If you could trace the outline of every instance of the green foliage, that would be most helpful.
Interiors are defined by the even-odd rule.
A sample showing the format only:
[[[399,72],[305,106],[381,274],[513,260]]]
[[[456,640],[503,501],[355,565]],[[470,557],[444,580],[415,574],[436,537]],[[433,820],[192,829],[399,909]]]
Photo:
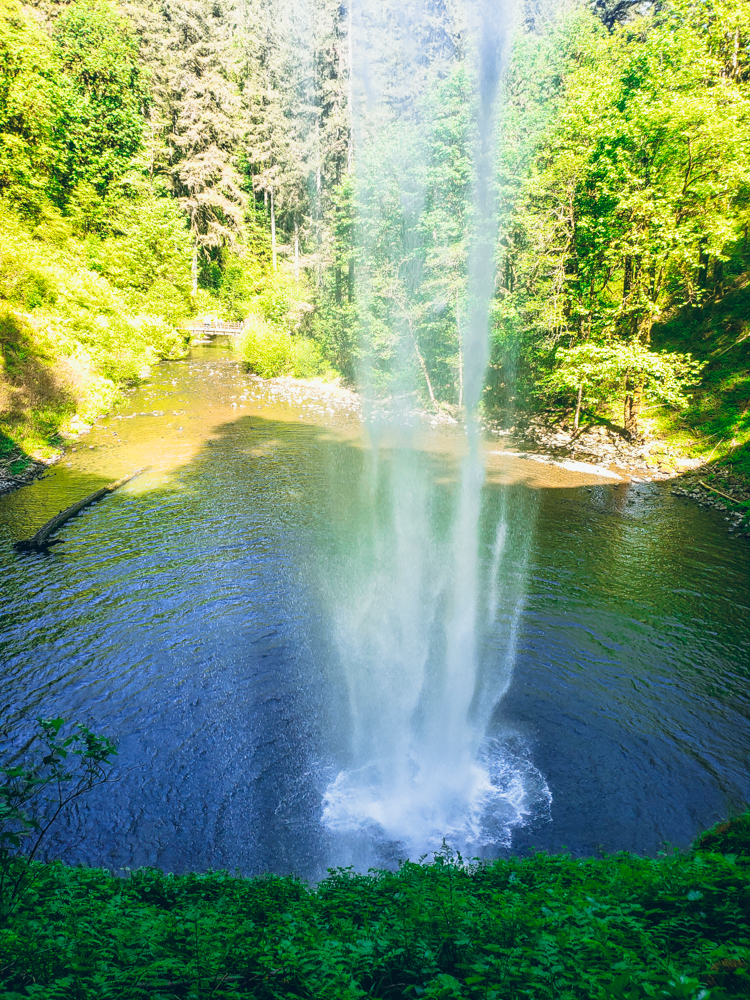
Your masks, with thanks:
[[[247,370],[265,378],[276,377],[288,373],[290,354],[290,334],[277,330],[261,316],[251,315],[246,320],[245,329],[237,345],[241,357]]]
[[[698,850],[715,852],[750,857],[750,814],[744,814],[733,819],[717,824],[698,838],[695,845]]]
[[[259,314],[250,314],[245,322],[245,329],[236,347],[247,370],[264,378],[272,378],[289,374],[297,378],[330,377],[334,374],[324,360],[320,346],[310,338],[292,334],[274,325]]]
[[[585,403],[596,405],[616,394],[624,392],[626,384],[630,382],[641,387],[646,399],[657,399],[684,410],[689,404],[688,388],[695,385],[704,363],[696,361],[688,354],[682,354],[652,351],[636,343],[617,343],[602,345],[588,341],[567,349],[558,349],[555,353],[555,367],[541,383],[541,387],[548,392],[574,397],[581,389]]]
[[[733,468],[750,478],[750,337],[750,287],[746,276],[742,276],[700,307],[686,307],[675,313],[668,322],[654,328],[654,342],[661,348],[680,351],[689,346],[705,363],[701,382],[679,423],[670,415],[661,418],[661,430],[666,433],[677,433],[693,453],[720,459],[732,464]]]
[[[542,854],[467,866],[444,849],[431,864],[404,863],[397,872],[336,870],[312,891],[295,879],[270,876],[244,879],[221,873],[175,876],[152,870],[134,871],[124,880],[98,870],[34,864],[33,877],[0,940],[0,981],[7,995],[54,1000],[111,997],[187,997],[235,1000],[382,998],[468,998],[472,1000],[584,1000],[669,998],[720,1000],[747,995],[750,982],[750,857],[742,850],[703,849],[700,840],[690,857],[674,853],[651,859],[622,854],[587,860]]]
[[[573,350],[584,342],[648,346],[653,325],[687,302],[694,306],[719,291],[726,271],[743,267],[743,234],[747,227],[750,162],[746,137],[750,121],[748,49],[750,18],[742,0],[674,0],[660,5],[629,6],[622,16],[608,22],[608,32],[590,12],[573,5],[522,42],[506,83],[508,109],[504,114],[512,139],[501,151],[501,188],[507,213],[499,264],[501,304],[497,311],[498,341],[516,338],[523,355],[525,379],[531,383],[568,382],[567,374],[550,375],[544,363],[556,343]],[[622,382],[612,381],[608,403],[623,392]],[[567,353],[556,350],[553,354],[569,367]],[[697,345],[682,344],[683,355]]]
[[[127,24],[114,8],[102,0],[79,0],[67,8],[56,23],[54,33],[57,55],[62,72],[57,99],[59,111],[55,129],[55,144],[59,152],[56,174],[63,198],[82,180],[89,181],[101,195],[110,182],[124,173],[142,144],[143,124],[141,105],[145,96],[135,42]]]
[[[14,0],[4,0],[0,6],[0,192],[9,193],[25,206],[38,204],[48,177],[49,165],[53,157],[51,135],[55,114],[55,96],[53,59],[49,40],[43,32]]]
[[[76,724],[65,735],[63,718],[46,720],[38,719],[38,730],[25,752],[17,755],[16,762],[0,767],[0,927],[12,912],[32,875],[30,866],[54,823],[67,812],[73,802],[97,785],[107,780],[107,770],[117,752],[111,741],[94,733],[86,725]],[[34,756],[29,754],[39,743],[41,747]]]
[[[180,357],[185,351],[184,337],[174,328],[174,321],[186,312],[184,292],[165,281],[155,282],[144,292],[139,288],[116,289],[106,278],[82,265],[87,256],[99,259],[96,250],[101,238],[90,235],[84,243],[74,237],[69,221],[51,209],[31,232],[8,207],[0,205],[0,305],[4,318],[0,326],[0,347],[5,362],[0,370],[0,430],[5,440],[43,458],[57,430],[77,411],[86,422],[111,403],[120,384],[143,377],[160,357]],[[116,253],[107,262],[118,277]],[[142,254],[146,257],[145,240],[140,240]],[[56,243],[48,240],[52,230]],[[154,272],[160,271],[154,259]]]

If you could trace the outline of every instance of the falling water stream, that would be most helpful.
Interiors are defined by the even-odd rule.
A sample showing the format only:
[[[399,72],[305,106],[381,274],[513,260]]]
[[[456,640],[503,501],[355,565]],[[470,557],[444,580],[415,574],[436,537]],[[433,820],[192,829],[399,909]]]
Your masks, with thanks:
[[[353,6],[352,107],[355,173],[359,181],[359,269],[365,273],[361,324],[377,326],[386,305],[393,344],[386,382],[390,405],[365,414],[370,444],[369,465],[358,502],[367,515],[354,546],[326,568],[320,590],[328,596],[328,610],[347,691],[351,733],[347,765],[328,786],[324,796],[323,821],[331,832],[354,835],[360,844],[387,843],[395,857],[438,849],[444,837],[463,852],[509,843],[510,830],[549,798],[548,788],[530,763],[488,733],[489,721],[512,673],[516,620],[523,593],[523,546],[515,545],[516,580],[499,576],[510,511],[504,509],[497,525],[494,558],[480,569],[479,531],[484,470],[476,415],[487,361],[497,224],[493,190],[497,90],[515,10],[511,4],[464,3],[437,19],[431,7],[416,0],[398,9],[363,1]],[[416,149],[429,156],[435,124],[423,91],[463,59],[471,114],[467,130],[473,210],[467,215],[465,277],[457,256],[459,282],[451,294],[466,305],[460,352],[461,399],[466,417],[455,487],[449,494],[413,440],[419,419],[407,405],[426,387],[433,394],[418,342],[413,306],[426,279],[419,252],[419,224],[429,202],[426,175],[414,161]],[[365,351],[359,379],[368,397],[383,396],[383,371]],[[392,275],[382,289],[383,243],[389,233]],[[493,664],[483,662],[479,644],[491,632],[496,640]],[[392,236],[394,203],[404,221],[401,240]],[[449,233],[432,233],[449,256]]]

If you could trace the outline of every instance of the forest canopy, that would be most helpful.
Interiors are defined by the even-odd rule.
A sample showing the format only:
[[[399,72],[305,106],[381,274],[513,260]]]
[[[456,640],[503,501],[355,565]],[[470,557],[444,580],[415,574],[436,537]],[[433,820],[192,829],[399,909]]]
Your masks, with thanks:
[[[701,423],[726,427],[726,449],[739,447],[750,435],[748,411],[747,294],[750,157],[750,12],[744,0],[667,0],[651,3],[526,0],[502,49],[502,76],[494,118],[489,202],[477,200],[483,170],[477,72],[467,30],[468,7],[427,5],[276,0],[77,0],[72,3],[0,1],[0,293],[3,311],[1,397],[4,447],[44,448],[54,431],[76,412],[86,420],[157,359],[184,351],[183,326],[201,313],[245,323],[244,361],[257,371],[294,372],[337,373],[382,395],[416,390],[424,405],[458,416],[466,403],[466,343],[477,334],[470,276],[479,231],[493,205],[498,222],[491,235],[496,267],[482,412],[511,423],[532,409],[610,417],[628,437],[637,438],[643,402],[657,402],[699,434]]]

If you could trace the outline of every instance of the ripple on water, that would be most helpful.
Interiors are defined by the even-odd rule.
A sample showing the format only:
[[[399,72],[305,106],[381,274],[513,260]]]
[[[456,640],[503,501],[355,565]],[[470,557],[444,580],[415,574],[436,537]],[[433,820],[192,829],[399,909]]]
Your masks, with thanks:
[[[38,714],[84,720],[119,740],[118,782],[81,805],[84,841],[72,827],[58,837],[67,858],[115,867],[154,863],[171,870],[219,868],[300,872],[313,878],[328,865],[367,854],[358,829],[371,839],[369,858],[388,862],[421,846],[439,846],[440,828],[471,854],[534,846],[655,851],[663,839],[685,845],[699,828],[750,800],[749,648],[750,558],[745,541],[728,539],[721,515],[690,506],[649,484],[594,485],[562,470],[527,470],[532,464],[495,456],[484,495],[482,561],[492,563],[499,511],[513,511],[529,545],[526,597],[517,614],[512,679],[499,705],[488,680],[484,704],[474,708],[491,716],[462,818],[430,814],[430,798],[406,792],[401,802],[351,802],[369,783],[351,779],[349,702],[323,593],[327,573],[337,587],[335,552],[352,547],[363,530],[355,504],[366,466],[352,398],[312,398],[293,385],[269,386],[244,376],[226,353],[210,347],[186,362],[160,367],[151,383],[130,394],[125,409],[100,423],[66,470],[0,500],[2,618],[0,693],[5,737],[20,740]],[[75,519],[52,555],[19,558],[10,547],[66,504],[142,464],[152,471]],[[483,636],[481,655],[487,677],[507,653],[514,557],[511,544],[494,600],[498,623]],[[445,497],[449,498],[458,458],[447,429],[424,441]],[[387,810],[415,810],[420,815],[388,819]],[[422,760],[424,790],[437,778]],[[412,844],[398,831],[425,827]]]

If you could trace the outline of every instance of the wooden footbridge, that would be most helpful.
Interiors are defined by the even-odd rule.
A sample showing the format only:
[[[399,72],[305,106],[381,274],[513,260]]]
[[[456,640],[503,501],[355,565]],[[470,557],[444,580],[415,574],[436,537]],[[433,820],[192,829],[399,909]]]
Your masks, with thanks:
[[[206,336],[222,335],[231,336],[239,336],[243,331],[243,326],[242,322],[226,322],[214,320],[205,320],[203,321],[193,320],[183,328],[187,332],[195,336],[199,335]]]

